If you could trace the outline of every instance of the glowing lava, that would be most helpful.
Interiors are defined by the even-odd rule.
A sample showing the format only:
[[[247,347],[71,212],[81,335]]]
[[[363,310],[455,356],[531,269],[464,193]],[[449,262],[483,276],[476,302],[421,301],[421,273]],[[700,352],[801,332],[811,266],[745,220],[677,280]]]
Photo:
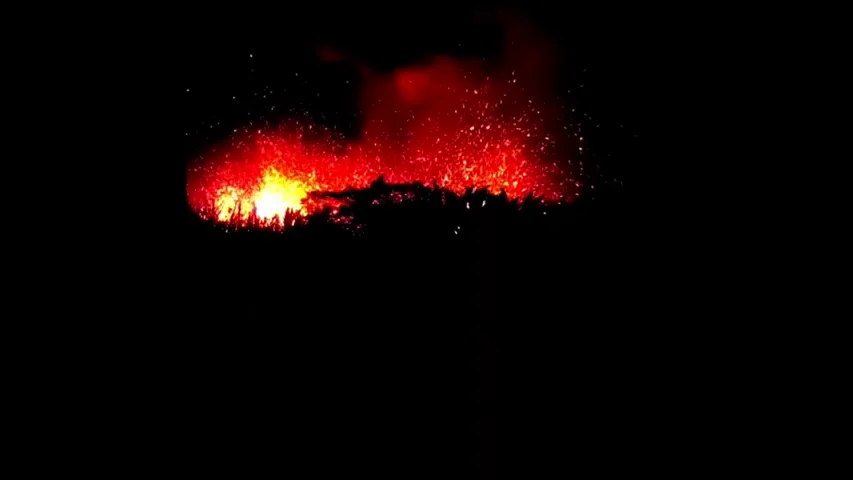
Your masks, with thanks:
[[[282,218],[288,210],[298,211],[306,215],[307,211],[301,204],[307,195],[307,191],[299,182],[287,179],[279,174],[276,170],[270,169],[264,177],[261,189],[253,200],[258,216],[262,219],[272,219],[277,215]]]
[[[218,189],[214,202],[216,213],[216,218],[220,221],[228,221],[233,219],[246,220],[254,213],[260,220],[268,222],[284,219],[288,212],[297,212],[303,215],[307,215],[309,211],[301,204],[308,194],[304,185],[299,181],[286,178],[273,167],[269,167],[264,174],[256,189],[244,190],[227,185]]]
[[[286,218],[295,215],[305,216],[327,207],[340,207],[332,201],[313,198],[311,192],[332,192],[366,187],[383,175],[387,183],[434,184],[461,194],[467,187],[486,188],[495,194],[504,189],[510,199],[534,195],[548,200],[573,199],[580,185],[565,146],[575,147],[563,126],[511,79],[499,82],[475,82],[450,59],[438,59],[431,65],[408,68],[372,82],[363,99],[365,115],[364,132],[359,141],[347,141],[324,129],[303,123],[271,129],[245,130],[189,166],[187,192],[190,205],[204,218],[241,223],[253,217],[268,225],[283,225]],[[559,143],[554,132],[562,133]]]

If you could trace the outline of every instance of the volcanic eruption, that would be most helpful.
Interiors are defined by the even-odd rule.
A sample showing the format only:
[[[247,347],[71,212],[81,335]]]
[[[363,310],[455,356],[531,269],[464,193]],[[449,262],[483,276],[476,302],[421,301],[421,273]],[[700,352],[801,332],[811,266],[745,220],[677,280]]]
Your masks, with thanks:
[[[295,121],[276,126],[245,128],[189,165],[187,191],[190,206],[203,218],[221,222],[241,224],[253,217],[263,225],[282,226],[286,216],[307,216],[329,206],[336,213],[344,202],[319,198],[315,193],[365,188],[382,176],[388,184],[419,183],[461,193],[468,187],[487,189],[494,194],[504,191],[510,199],[532,196],[548,201],[573,200],[581,186],[569,153],[576,151],[576,139],[570,136],[560,109],[530,85],[534,75],[509,69],[504,73],[488,74],[476,61],[461,61],[438,55],[426,63],[404,67],[385,74],[367,71],[361,98],[363,129],[359,138],[349,139],[317,124]]]

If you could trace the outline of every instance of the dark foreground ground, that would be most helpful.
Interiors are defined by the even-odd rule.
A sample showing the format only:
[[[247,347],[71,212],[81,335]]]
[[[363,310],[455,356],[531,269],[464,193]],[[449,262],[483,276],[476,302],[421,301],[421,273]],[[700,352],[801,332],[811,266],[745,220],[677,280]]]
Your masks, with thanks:
[[[638,264],[654,265],[654,260],[638,256],[643,240],[635,208],[618,193],[562,207],[521,206],[475,192],[450,205],[425,201],[356,208],[356,222],[365,222],[360,236],[317,222],[284,235],[259,232],[223,232],[189,216],[185,284],[197,300],[183,316],[180,341],[189,346],[176,387],[191,399],[182,406],[188,456],[224,472],[245,475],[256,468],[268,471],[270,459],[284,475],[312,478],[365,475],[371,478],[537,478],[573,472],[644,471],[672,452],[658,449],[656,419],[676,401],[661,394],[659,380],[673,371],[672,352],[671,334],[676,325],[657,317],[647,309],[654,271],[636,274]]]

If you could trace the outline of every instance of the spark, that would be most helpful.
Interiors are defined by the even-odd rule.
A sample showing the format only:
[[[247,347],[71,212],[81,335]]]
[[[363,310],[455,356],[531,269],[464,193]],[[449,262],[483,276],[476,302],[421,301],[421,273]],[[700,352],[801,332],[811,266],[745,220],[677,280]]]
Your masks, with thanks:
[[[372,110],[366,112],[365,130],[360,139],[347,139],[311,122],[293,121],[274,127],[237,129],[229,140],[214,147],[188,169],[187,195],[191,207],[203,218],[238,224],[257,217],[263,224],[282,227],[326,208],[336,216],[346,202],[317,194],[367,188],[381,176],[389,184],[420,184],[442,188],[460,194],[473,187],[495,194],[505,191],[508,199],[520,199],[532,195],[551,202],[572,200],[578,195],[574,186],[563,181],[573,170],[567,147],[552,134],[564,127],[559,121],[544,121],[543,106],[504,82],[474,82],[471,76],[458,73],[453,64],[438,62],[421,70],[405,70],[391,77],[390,85],[379,85],[379,93],[396,92],[399,96],[371,98]]]

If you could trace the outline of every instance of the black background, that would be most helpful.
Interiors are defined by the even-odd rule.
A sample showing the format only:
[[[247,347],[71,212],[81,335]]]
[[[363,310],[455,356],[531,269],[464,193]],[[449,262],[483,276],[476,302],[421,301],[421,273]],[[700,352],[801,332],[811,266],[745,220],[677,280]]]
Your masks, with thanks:
[[[63,209],[82,196],[100,211],[92,218],[71,207],[68,224],[33,219],[48,228],[34,266],[23,262],[26,286],[56,287],[57,297],[20,296],[39,313],[33,350],[15,360],[47,360],[40,375],[27,375],[28,382],[51,392],[25,391],[44,418],[52,429],[27,428],[29,434],[72,452],[67,460],[122,471],[151,467],[164,471],[328,477],[330,472],[388,477],[520,478],[560,474],[691,474],[751,459],[784,467],[803,458],[796,449],[816,436],[793,434],[791,412],[825,411],[785,405],[815,391],[792,383],[790,375],[814,376],[803,343],[774,337],[780,330],[801,338],[802,320],[813,318],[815,303],[801,292],[783,298],[758,276],[791,268],[775,254],[776,240],[751,237],[761,211],[749,209],[741,226],[718,228],[710,220],[733,221],[744,197],[732,188],[749,161],[767,154],[743,149],[734,130],[760,118],[763,92],[784,109],[794,89],[772,91],[790,73],[814,77],[815,57],[799,63],[788,54],[823,51],[803,43],[809,19],[780,20],[762,9],[757,17],[730,6],[595,8],[573,2],[516,8],[565,48],[555,90],[573,90],[565,101],[603,126],[590,136],[589,155],[624,180],[624,189],[579,211],[566,226],[487,222],[460,243],[411,225],[386,222],[385,237],[359,242],[321,236],[300,244],[252,236],[230,241],[203,231],[186,205],[185,163],[247,121],[232,101],[286,85],[294,94],[273,104],[306,103],[310,118],[356,130],[355,92],[340,88],[340,78],[358,79],[354,70],[317,61],[316,47],[334,43],[378,69],[404,65],[428,52],[489,56],[499,50],[499,32],[467,19],[469,8],[456,2],[450,5],[284,5],[128,6],[122,11],[72,6],[31,17],[51,32],[33,32],[11,48],[11,58],[27,56],[28,64],[8,75],[36,87],[37,96],[20,96],[34,118],[19,122],[34,135],[30,146],[59,148],[53,163],[35,162],[36,170],[60,170]],[[772,59],[784,59],[781,75],[756,75]],[[290,76],[296,68],[312,81],[300,87]],[[27,55],[25,43],[51,55]],[[38,80],[26,77],[37,68],[45,72]],[[705,198],[701,212],[690,194]],[[767,387],[779,379],[780,395]],[[797,301],[810,310],[791,311]],[[59,317],[58,326],[40,320]],[[752,396],[765,387],[772,395]]]
[[[591,158],[627,185],[587,206],[569,225],[525,228],[486,221],[462,242],[408,226],[390,227],[381,238],[348,240],[321,238],[289,243],[263,237],[234,240],[199,232],[189,211],[179,279],[182,311],[171,328],[180,358],[171,377],[178,454],[211,471],[243,474],[255,469],[299,476],[367,475],[384,478],[540,478],[553,468],[579,472],[634,471],[657,463],[672,452],[670,427],[664,433],[655,420],[677,401],[662,396],[661,379],[675,368],[659,355],[687,347],[670,341],[677,324],[647,306],[666,292],[650,290],[654,270],[637,268],[655,261],[645,256],[641,213],[636,204],[641,171],[655,162],[643,142],[654,121],[655,33],[642,16],[603,16],[568,8],[514,8],[561,48],[554,93],[578,112],[594,119],[588,126]],[[332,44],[379,71],[407,65],[430,54],[499,58],[503,39],[499,24],[475,20],[496,9],[415,4],[377,8],[327,6],[229,11],[187,20],[177,56],[175,135],[182,141],[180,160],[186,162],[249,121],[276,121],[298,112],[347,132],[358,131],[358,70],[318,60],[316,48]],[[271,105],[282,105],[276,114],[266,112]]]

